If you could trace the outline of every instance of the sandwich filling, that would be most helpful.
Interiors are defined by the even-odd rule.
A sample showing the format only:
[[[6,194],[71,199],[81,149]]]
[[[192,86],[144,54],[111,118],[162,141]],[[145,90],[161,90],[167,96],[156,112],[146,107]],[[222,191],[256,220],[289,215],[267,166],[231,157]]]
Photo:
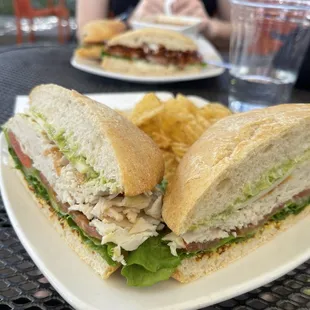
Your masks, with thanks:
[[[60,217],[65,218],[73,229],[78,230],[83,241],[99,253],[109,264],[114,265],[118,263],[125,265],[127,252],[135,250],[149,238],[158,236],[159,232],[163,227],[161,220],[162,192],[159,186],[148,192],[133,197],[125,196],[114,180],[105,180],[102,171],[97,171],[80,155],[76,151],[77,145],[67,144],[63,134],[56,133],[42,121],[42,117],[30,112],[29,114],[17,115],[8,122],[4,130],[9,147],[10,153],[15,162],[17,168],[21,170],[30,187],[38,197],[48,203]]]
[[[162,46],[154,44],[152,45],[146,45],[136,48],[127,47],[122,45],[118,45],[108,46],[104,52],[103,57],[106,55],[108,56],[128,59],[129,60],[144,60],[151,63],[167,66],[168,65],[173,65],[178,67],[183,68],[190,65],[204,65],[202,58],[197,51],[179,51],[169,50]]]
[[[134,252],[129,254],[127,261],[127,265],[123,267],[122,273],[127,279],[129,285],[135,286],[150,285],[169,278],[175,271],[184,259],[194,257],[199,258],[204,255],[216,252],[220,253],[234,244],[244,242],[261,232],[270,225],[277,225],[289,216],[297,215],[310,204],[310,187],[307,183],[310,173],[308,153],[307,152],[296,160],[284,163],[267,172],[252,186],[246,185],[247,189],[252,188],[251,194],[248,190],[247,199],[243,197],[238,199],[238,203],[227,212],[218,215],[180,236],[166,229],[157,237],[152,237],[143,244]],[[266,184],[261,180],[269,180]]]
[[[304,181],[308,179],[310,172],[308,153],[307,151],[301,160],[296,160],[297,166],[293,164],[287,164],[282,165],[282,173],[277,169],[273,169],[279,173],[273,174],[273,179],[269,178],[269,187],[261,186],[261,191],[257,190],[253,191],[254,195],[249,195],[247,199],[239,199],[240,203],[230,208],[219,214],[214,215],[203,224],[198,226],[179,236],[172,233],[165,237],[164,240],[169,241],[169,245],[173,254],[176,255],[176,249],[183,249],[188,252],[195,252],[212,250],[234,240],[251,237],[269,221],[279,221],[286,218],[289,214],[297,214],[303,210],[310,202],[310,186]]]

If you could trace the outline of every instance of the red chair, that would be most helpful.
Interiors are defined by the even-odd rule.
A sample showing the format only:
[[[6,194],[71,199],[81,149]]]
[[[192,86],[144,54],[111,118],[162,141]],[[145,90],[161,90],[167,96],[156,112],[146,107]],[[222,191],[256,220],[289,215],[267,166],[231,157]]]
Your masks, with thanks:
[[[68,39],[70,34],[69,19],[69,12],[65,4],[65,0],[59,0],[57,5],[55,5],[53,0],[48,0],[48,7],[40,9],[33,8],[31,4],[31,0],[15,0],[13,1],[16,20],[17,36],[17,44],[22,43],[22,39],[21,18],[25,18],[29,20],[30,33],[29,38],[30,42],[34,42],[33,23],[33,18],[38,17],[56,16],[58,19],[58,38],[60,43],[64,43]],[[63,19],[67,21],[65,29],[65,34],[64,36],[62,23]]]

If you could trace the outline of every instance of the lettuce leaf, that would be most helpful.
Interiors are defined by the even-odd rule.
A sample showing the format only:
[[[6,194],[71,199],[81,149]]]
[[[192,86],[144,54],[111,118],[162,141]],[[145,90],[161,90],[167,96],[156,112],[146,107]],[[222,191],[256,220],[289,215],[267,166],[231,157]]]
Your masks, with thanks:
[[[74,221],[70,216],[67,216],[66,219],[68,223],[69,226],[73,229],[79,232],[79,234],[84,243],[90,248],[98,253],[110,266],[115,266],[119,264],[111,259],[113,258],[111,258],[113,254],[111,250],[109,250],[113,244],[103,245],[100,244],[100,240],[98,240],[87,235]]]
[[[296,215],[298,214],[305,209],[305,207],[309,205],[310,203],[310,198],[305,199],[297,203],[295,202],[288,203],[284,208],[275,214],[270,218],[270,220],[275,221],[281,221],[285,219],[290,215]]]
[[[177,267],[181,262],[181,257],[172,255],[169,246],[161,241],[162,236],[158,236],[149,238],[134,251],[129,253],[126,261],[127,265],[123,267],[121,273],[127,280],[127,284],[130,286],[149,286],[161,281],[169,279]]]
[[[104,51],[102,51],[101,56],[101,58],[104,58],[106,56],[115,58],[119,59],[132,60],[136,60],[139,58],[132,58],[124,56],[114,55],[112,55]]]
[[[48,192],[39,179],[36,175],[36,173],[31,174],[27,173],[25,176],[27,181],[33,189],[38,197],[43,198],[45,201],[49,203],[50,201],[50,200]],[[35,171],[33,172],[38,172],[36,171]]]
[[[121,273],[127,280],[127,285],[129,286],[144,287],[151,286],[159,282],[164,281],[169,279],[174,272],[176,268],[164,268],[160,269],[156,272],[151,272],[139,265],[131,265],[129,266],[124,266],[122,269]]]
[[[183,259],[187,259],[202,254],[210,252],[214,252],[219,248],[225,245],[242,242],[254,236],[255,232],[251,232],[243,236],[230,236],[221,240],[214,246],[206,251],[188,252],[181,250],[178,251],[178,256],[174,256],[172,255],[169,247],[166,242],[162,241],[162,236],[152,237],[147,240],[134,251],[129,253],[128,257],[126,260],[127,265],[123,267],[121,273],[127,280],[127,284],[130,286],[138,286],[142,287],[154,285],[156,283],[169,279],[177,268],[181,263]]]
[[[50,200],[48,193],[46,189],[42,184],[40,180],[39,173],[36,169],[32,168],[25,168],[20,161],[12,147],[9,147],[8,150],[15,164],[15,168],[21,170],[24,175],[26,179],[26,180],[31,187],[39,198],[43,198],[45,201],[49,202]]]
[[[18,169],[22,169],[23,167],[19,159],[13,149],[14,148],[9,147],[8,149],[9,153],[11,156],[15,164],[15,168]]]

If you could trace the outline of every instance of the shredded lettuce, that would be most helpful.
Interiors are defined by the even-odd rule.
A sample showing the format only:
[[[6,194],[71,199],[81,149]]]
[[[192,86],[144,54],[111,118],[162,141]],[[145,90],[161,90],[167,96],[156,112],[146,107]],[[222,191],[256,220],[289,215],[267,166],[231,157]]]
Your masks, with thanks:
[[[165,179],[164,178],[160,184],[158,184],[158,188],[164,193],[165,193],[167,188],[168,183],[169,182]]]
[[[296,164],[293,160],[289,160],[273,168],[266,173],[262,175],[258,181],[252,184],[248,184],[244,187],[243,192],[244,192],[244,196],[234,203],[244,202],[255,196],[266,189],[270,187],[275,183],[280,180],[291,170],[293,169]]]
[[[86,157],[76,154],[80,146],[76,143],[70,143],[67,136],[65,136],[65,130],[63,129],[57,130],[51,125],[47,122],[46,117],[42,114],[38,112],[32,107],[31,112],[36,118],[39,124],[44,128],[48,135],[50,139],[54,141],[58,145],[59,149],[64,155],[79,172],[86,175],[86,180],[95,179],[99,177],[99,173],[94,170],[87,162]]]

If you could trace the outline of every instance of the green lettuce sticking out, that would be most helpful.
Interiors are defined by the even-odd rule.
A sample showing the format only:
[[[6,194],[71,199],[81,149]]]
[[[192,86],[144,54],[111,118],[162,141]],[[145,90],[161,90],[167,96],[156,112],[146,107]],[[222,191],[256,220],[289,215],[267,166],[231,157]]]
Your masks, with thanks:
[[[275,221],[279,221],[283,220],[290,215],[296,215],[298,214],[306,208],[310,203],[310,199],[308,196],[307,198],[302,200],[297,203],[298,202],[290,202],[286,204],[284,208],[271,217],[271,220]]]
[[[134,251],[129,253],[126,261],[127,265],[123,267],[121,273],[127,280],[127,284],[130,286],[150,286],[161,281],[168,280],[181,262],[181,258],[178,256],[172,256],[169,246],[161,241],[162,236],[158,236],[149,238]]]

